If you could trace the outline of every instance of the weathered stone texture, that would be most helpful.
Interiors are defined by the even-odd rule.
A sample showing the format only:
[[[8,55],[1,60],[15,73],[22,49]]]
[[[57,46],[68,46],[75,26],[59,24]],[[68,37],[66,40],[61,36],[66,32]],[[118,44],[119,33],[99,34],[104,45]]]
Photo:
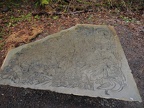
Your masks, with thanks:
[[[122,48],[118,38],[113,27],[109,26],[82,25],[77,25],[71,28],[49,36],[45,38],[35,42],[28,44],[22,46],[12,50],[9,52],[1,68],[0,77],[0,84],[27,88],[38,89],[49,90],[62,93],[80,95],[96,97],[110,98],[114,98],[123,100],[134,101],[141,101],[135,82],[132,75]]]

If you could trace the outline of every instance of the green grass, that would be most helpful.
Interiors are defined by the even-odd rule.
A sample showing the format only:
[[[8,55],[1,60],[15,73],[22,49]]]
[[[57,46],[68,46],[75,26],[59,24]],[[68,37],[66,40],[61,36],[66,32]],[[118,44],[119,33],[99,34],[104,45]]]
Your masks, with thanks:
[[[18,22],[25,21],[31,21],[32,16],[31,13],[26,14],[28,15],[22,15],[19,17],[11,16],[10,19],[9,23],[7,25],[8,27],[13,26],[15,26]]]

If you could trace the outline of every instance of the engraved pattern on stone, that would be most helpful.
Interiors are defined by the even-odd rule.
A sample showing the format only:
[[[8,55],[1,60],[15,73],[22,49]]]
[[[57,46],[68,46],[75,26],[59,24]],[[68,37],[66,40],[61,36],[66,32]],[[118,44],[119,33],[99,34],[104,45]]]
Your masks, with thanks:
[[[53,87],[76,88],[83,90],[98,91],[98,90],[103,91],[104,94],[109,96],[110,95],[117,92],[122,92],[127,86],[127,80],[122,69],[122,56],[120,55],[119,48],[114,37],[113,32],[106,27],[97,27],[77,26],[74,30],[70,30],[65,32],[61,32],[60,35],[54,38],[47,39],[46,41],[43,41],[39,44],[32,44],[18,52],[10,59],[8,65],[4,67],[0,73],[0,81],[7,80],[13,82],[14,84],[25,85],[40,85]]]

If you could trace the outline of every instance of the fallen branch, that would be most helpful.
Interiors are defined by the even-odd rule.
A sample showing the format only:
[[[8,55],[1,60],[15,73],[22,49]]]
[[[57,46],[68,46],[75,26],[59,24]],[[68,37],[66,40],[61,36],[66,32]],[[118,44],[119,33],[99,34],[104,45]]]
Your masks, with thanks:
[[[84,10],[71,12],[67,13],[61,12],[50,12],[42,11],[34,13],[31,14],[34,16],[38,15],[39,16],[44,15],[48,16],[57,15],[70,15],[83,13],[90,12],[94,11],[91,9],[87,10]]]

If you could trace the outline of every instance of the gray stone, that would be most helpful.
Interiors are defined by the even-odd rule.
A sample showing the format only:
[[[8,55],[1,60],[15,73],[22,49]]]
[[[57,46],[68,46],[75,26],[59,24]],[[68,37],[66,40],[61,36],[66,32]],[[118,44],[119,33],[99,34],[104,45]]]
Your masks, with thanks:
[[[109,26],[83,25],[77,25],[71,28],[49,36],[45,38],[32,43],[21,46],[10,51],[7,56],[1,68],[0,77],[0,85],[8,85],[18,87],[47,90],[53,91],[61,93],[72,94],[77,95],[94,97],[111,98],[129,101],[142,101],[140,96],[135,82],[132,75],[122,48],[119,40],[113,27]]]

